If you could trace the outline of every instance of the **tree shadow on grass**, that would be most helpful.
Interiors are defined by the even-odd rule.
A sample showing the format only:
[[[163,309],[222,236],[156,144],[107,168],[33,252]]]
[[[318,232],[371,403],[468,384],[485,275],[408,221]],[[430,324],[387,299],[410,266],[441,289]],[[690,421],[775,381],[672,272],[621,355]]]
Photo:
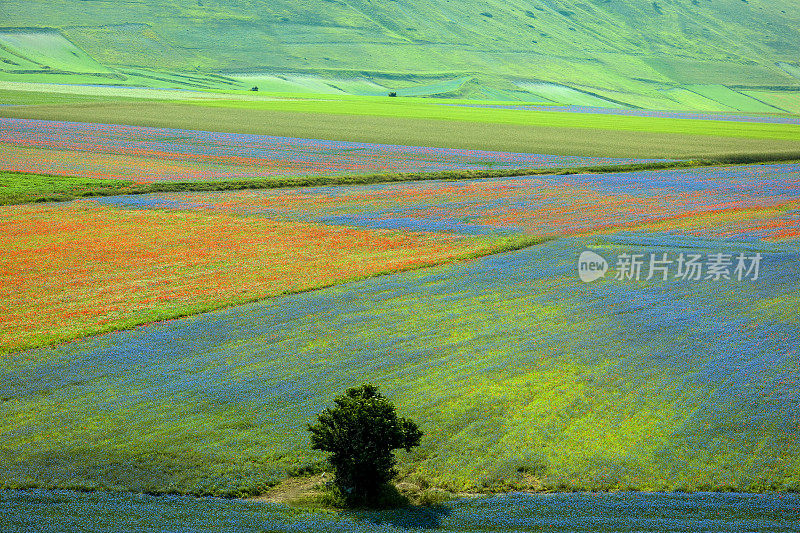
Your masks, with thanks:
[[[408,505],[410,506],[386,510],[371,510],[347,511],[341,514],[363,521],[369,522],[376,525],[389,524],[397,528],[406,529],[440,529],[442,525],[442,520],[452,513],[452,509],[443,505],[428,506]]]
[[[452,513],[452,509],[440,503],[432,505],[417,505],[412,503],[407,496],[399,492],[395,486],[389,485],[383,488],[378,500],[372,508],[353,509],[343,510],[342,515],[351,517],[357,520],[369,522],[376,525],[387,524],[403,529],[441,529],[443,519]]]

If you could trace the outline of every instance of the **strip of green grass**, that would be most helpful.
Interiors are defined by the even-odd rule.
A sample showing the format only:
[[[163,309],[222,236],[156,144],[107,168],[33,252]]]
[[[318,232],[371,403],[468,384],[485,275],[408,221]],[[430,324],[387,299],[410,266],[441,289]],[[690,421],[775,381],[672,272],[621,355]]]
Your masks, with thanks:
[[[0,89],[0,105],[35,105],[66,104],[100,102],[108,102],[119,101],[130,102],[135,101],[138,99],[121,96],[78,94],[16,90],[4,89]]]
[[[133,182],[129,181],[65,176],[60,176],[7,172],[0,172],[0,205],[58,201],[66,201],[82,197],[93,196],[104,196],[118,194],[127,187],[131,186]]]
[[[198,106],[181,103],[147,103],[136,104],[124,103],[106,104],[100,103],[53,106],[0,107],[0,116],[20,118],[172,128],[374,143],[562,155],[629,158],[690,159],[716,159],[738,155],[768,154],[773,158],[800,153],[800,134],[791,133],[799,130],[789,125],[768,125],[762,132],[759,125],[742,127],[753,136],[734,136],[714,135],[710,125],[702,134],[690,134],[680,128],[692,120],[673,120],[672,132],[648,131],[648,127],[666,119],[646,119],[637,123],[640,131],[617,129],[615,120],[606,116],[593,128],[564,127],[545,122],[537,123],[532,118],[548,116],[521,111],[505,110],[511,115],[517,113],[528,118],[528,124],[488,122],[407,116],[400,105],[393,116],[292,111],[279,108],[288,102],[276,104],[276,109]],[[588,114],[577,114],[569,120],[600,120]],[[429,104],[426,108],[432,113],[447,106]],[[482,111],[468,107],[457,112],[466,114]],[[346,107],[342,102],[334,102],[340,110]],[[763,137],[771,131],[775,138]],[[567,113],[550,113],[559,117]],[[621,117],[636,120],[642,117]],[[306,102],[297,105],[314,105]],[[410,109],[418,106],[413,102]]]
[[[580,173],[596,173],[696,167],[720,163],[708,161],[679,161],[675,162],[660,162],[624,165],[606,165],[548,169],[521,169],[452,171],[332,176],[305,176],[281,178],[263,178],[246,180],[136,183],[131,181],[7,172],[0,173],[0,205],[68,201],[80,198],[181,191],[194,192],[297,187],[341,185],[360,185],[378,183],[435,180],[459,180],[538,175],[564,175]]]
[[[702,120],[581,113],[568,113],[552,111],[510,109],[443,105],[435,101],[429,102],[394,100],[379,101],[374,99],[355,101],[294,99],[286,101],[281,100],[265,101],[219,100],[192,102],[192,105],[245,109],[292,111],[307,113],[328,113],[346,115],[358,115],[431,119],[499,124],[505,124],[587,129],[601,129],[658,133],[670,133],[763,139],[800,140],[800,125],[708,120]]]

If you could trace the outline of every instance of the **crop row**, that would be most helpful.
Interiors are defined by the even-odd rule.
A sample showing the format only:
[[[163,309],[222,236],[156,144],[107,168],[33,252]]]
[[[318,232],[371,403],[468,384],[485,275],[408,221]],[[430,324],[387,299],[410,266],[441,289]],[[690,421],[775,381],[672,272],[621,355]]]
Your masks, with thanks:
[[[799,531],[800,499],[797,495],[680,494],[615,493],[609,494],[513,494],[484,498],[463,499],[428,508],[410,508],[380,511],[365,510],[341,512],[328,512],[309,509],[290,509],[270,503],[179,496],[157,497],[136,494],[82,493],[63,491],[0,492],[0,504],[8,512],[0,516],[0,525],[6,533],[57,532],[91,533],[108,530],[177,532],[184,531],[233,533],[325,531],[331,533],[368,533],[376,530],[387,533],[415,533],[432,530],[469,533],[508,532],[524,533],[546,531],[560,533],[589,528],[596,533],[619,533],[641,531],[672,533],[701,530],[707,533],[742,531]]]

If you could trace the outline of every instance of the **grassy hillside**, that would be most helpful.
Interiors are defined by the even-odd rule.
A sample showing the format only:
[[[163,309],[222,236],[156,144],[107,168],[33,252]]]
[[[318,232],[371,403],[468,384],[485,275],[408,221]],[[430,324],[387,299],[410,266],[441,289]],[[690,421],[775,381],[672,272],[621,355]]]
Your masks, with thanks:
[[[37,0],[23,3],[6,3],[1,10],[5,26],[57,27],[102,63],[170,68],[203,67],[215,69],[261,68],[365,69],[364,57],[370,57],[369,70],[393,72],[488,71],[517,76],[532,66],[536,76],[572,81],[559,71],[559,60],[581,60],[579,68],[596,74],[608,68],[614,72],[601,76],[633,77],[703,84],[711,75],[720,83],[772,83],[789,80],[790,75],[774,64],[779,61],[795,62],[800,41],[800,19],[791,0],[758,0],[674,1],[614,0],[609,2],[461,0],[420,1],[404,0],[359,0],[294,2],[289,0],[244,2],[240,0],[151,0],[110,4],[96,1]],[[690,59],[705,61],[706,65],[684,68]]]
[[[592,0],[489,0],[311,0],[301,3],[288,0],[246,2],[239,0],[158,0],[111,3],[103,1],[39,0],[0,5],[0,57],[5,77],[69,71],[94,76],[109,75],[107,65],[117,67],[112,74],[124,83],[129,75],[157,82],[243,88],[254,77],[269,88],[379,94],[389,88],[423,95],[418,86],[430,86],[429,91],[485,98],[520,99],[582,104],[779,112],[782,100],[738,92],[744,89],[794,91],[800,88],[800,16],[791,0]],[[167,75],[130,67],[176,71]],[[57,40],[59,34],[78,47]],[[213,73],[228,73],[221,77],[207,77]]]

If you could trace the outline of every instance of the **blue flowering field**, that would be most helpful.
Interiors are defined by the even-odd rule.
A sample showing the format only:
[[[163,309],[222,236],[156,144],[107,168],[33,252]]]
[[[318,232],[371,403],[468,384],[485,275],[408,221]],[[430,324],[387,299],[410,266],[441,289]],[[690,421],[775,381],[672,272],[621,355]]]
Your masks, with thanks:
[[[0,492],[0,525],[6,533],[55,532],[93,533],[104,531],[141,532],[158,530],[167,533],[192,532],[254,533],[263,531],[294,533],[313,531],[352,533],[368,532],[407,533],[433,530],[467,532],[559,532],[592,531],[597,533],[672,532],[734,533],[758,531],[765,532],[800,532],[800,497],[793,495],[755,495],[708,493],[666,495],[646,493],[586,494],[551,494],[545,495],[513,494],[453,501],[437,507],[378,511],[354,511],[338,512],[291,509],[276,504],[178,496],[157,497],[124,493],[77,493],[65,491]]]
[[[9,355],[0,372],[1,421],[0,478],[6,488],[79,488],[235,496],[260,493],[293,472],[313,470],[323,457],[310,452],[304,425],[343,388],[364,381],[379,383],[400,410],[418,421],[425,433],[421,448],[400,458],[403,478],[453,490],[564,489],[713,490],[800,490],[798,323],[800,250],[794,241],[733,243],[706,238],[632,232],[561,240],[469,262],[377,278],[94,337],[54,347]],[[656,251],[738,251],[764,254],[758,280],[645,281],[604,279],[584,285],[576,275],[577,255],[586,247],[607,255]]]

